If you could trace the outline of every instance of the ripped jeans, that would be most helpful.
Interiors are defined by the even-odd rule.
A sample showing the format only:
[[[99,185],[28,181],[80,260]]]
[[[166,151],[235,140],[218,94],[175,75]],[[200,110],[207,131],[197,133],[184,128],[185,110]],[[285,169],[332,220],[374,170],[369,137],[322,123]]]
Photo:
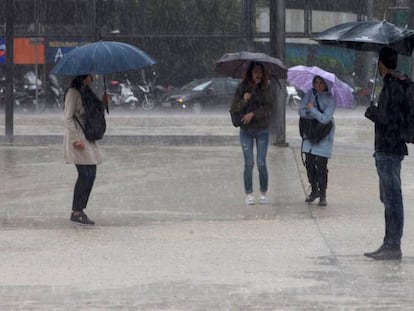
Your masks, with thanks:
[[[249,194],[253,192],[253,182],[252,180],[253,176],[254,158],[253,151],[254,141],[256,142],[257,156],[257,165],[259,173],[260,192],[266,193],[268,189],[268,174],[266,162],[266,158],[269,140],[269,130],[240,129],[240,142],[244,158],[244,175],[243,173],[244,181],[245,193]]]

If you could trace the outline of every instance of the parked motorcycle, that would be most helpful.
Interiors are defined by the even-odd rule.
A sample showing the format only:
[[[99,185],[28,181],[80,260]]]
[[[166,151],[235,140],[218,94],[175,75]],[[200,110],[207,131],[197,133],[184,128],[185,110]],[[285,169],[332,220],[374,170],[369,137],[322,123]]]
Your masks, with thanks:
[[[286,86],[287,95],[286,98],[286,105],[288,105],[291,109],[296,110],[299,108],[302,99],[299,95],[295,87],[293,86]]]
[[[48,86],[46,89],[46,99],[48,106],[48,108],[57,109],[63,109],[64,107],[64,94],[63,89],[62,89],[56,76],[51,74],[49,76]]]
[[[46,100],[43,88],[42,82],[36,75],[33,71],[29,71],[23,76],[23,80],[15,82],[14,90],[15,100],[15,106],[25,112],[43,112],[46,108]]]
[[[155,109],[160,103],[160,99],[162,95],[172,90],[174,88],[171,86],[166,87],[156,84],[156,80],[157,76],[156,72],[152,72],[152,81],[147,82],[144,76],[143,78],[143,82],[137,86],[142,109],[146,111],[150,111]]]
[[[382,88],[382,81],[379,80],[381,79],[377,79],[373,95],[372,95],[374,83],[374,79],[370,79],[368,85],[364,86],[356,86],[355,85],[353,94],[354,96],[354,106],[356,107],[361,106],[366,107],[370,105],[371,101],[375,102],[377,101]]]
[[[24,75],[22,80],[15,80],[13,89],[14,95],[14,104],[15,108],[20,110],[24,112],[43,112],[46,108],[46,102],[42,86],[41,80],[37,78],[34,72],[30,71]],[[0,95],[1,101],[3,104],[7,85],[5,77],[0,77]]]
[[[112,80],[108,89],[107,94],[110,96],[112,103],[111,103],[114,107],[127,108],[130,110],[135,110],[138,105],[138,98],[134,94],[132,90],[131,83],[127,77],[125,77],[123,83],[116,80]]]

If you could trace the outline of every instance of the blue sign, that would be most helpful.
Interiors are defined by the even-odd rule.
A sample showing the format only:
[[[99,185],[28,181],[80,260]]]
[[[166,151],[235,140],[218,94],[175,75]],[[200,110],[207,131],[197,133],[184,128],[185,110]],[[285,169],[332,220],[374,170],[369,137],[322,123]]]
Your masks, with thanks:
[[[72,38],[68,39],[48,39],[45,43],[45,62],[48,63],[56,64],[64,55],[68,53],[75,48],[92,42],[90,41],[77,40],[76,38]]]
[[[5,64],[6,62],[6,47],[5,40],[4,38],[0,38],[0,64]]]

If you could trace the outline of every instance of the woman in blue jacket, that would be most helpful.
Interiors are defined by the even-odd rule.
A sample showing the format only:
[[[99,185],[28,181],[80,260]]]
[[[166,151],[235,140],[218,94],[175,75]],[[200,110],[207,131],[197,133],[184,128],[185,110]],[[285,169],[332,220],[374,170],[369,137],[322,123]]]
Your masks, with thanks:
[[[305,155],[305,164],[308,180],[311,186],[311,193],[306,197],[305,202],[310,203],[316,199],[320,198],[318,206],[327,206],[326,193],[328,178],[328,171],[327,167],[328,159],[331,158],[335,128],[333,115],[336,107],[335,99],[329,91],[327,84],[323,78],[319,76],[315,76],[312,82],[313,88],[307,92],[302,100],[299,110],[300,117],[317,120],[324,125],[332,121],[333,126],[328,135],[317,143],[313,143],[306,138],[304,138],[302,146],[302,151]]]

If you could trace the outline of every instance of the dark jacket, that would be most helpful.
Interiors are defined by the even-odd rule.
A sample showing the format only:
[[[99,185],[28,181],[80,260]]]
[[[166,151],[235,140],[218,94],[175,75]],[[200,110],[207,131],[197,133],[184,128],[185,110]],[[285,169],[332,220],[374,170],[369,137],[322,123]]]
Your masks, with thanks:
[[[372,106],[368,107],[365,113],[366,117],[375,123],[375,152],[382,153],[389,155],[407,155],[408,153],[406,144],[404,140],[401,136],[401,132],[406,106],[406,102],[404,86],[401,80],[403,78],[397,74],[386,74],[384,78],[384,85],[379,96],[378,106]]]
[[[270,94],[270,86],[260,84],[256,87],[252,86],[251,84],[244,80],[239,84],[239,85],[235,93],[232,104],[231,109],[232,113],[233,112],[241,111],[243,115],[253,111],[255,115],[249,124],[245,125],[241,125],[241,129],[268,129],[270,124],[270,116],[272,104]],[[251,100],[246,104],[242,96],[247,92],[252,93]]]

